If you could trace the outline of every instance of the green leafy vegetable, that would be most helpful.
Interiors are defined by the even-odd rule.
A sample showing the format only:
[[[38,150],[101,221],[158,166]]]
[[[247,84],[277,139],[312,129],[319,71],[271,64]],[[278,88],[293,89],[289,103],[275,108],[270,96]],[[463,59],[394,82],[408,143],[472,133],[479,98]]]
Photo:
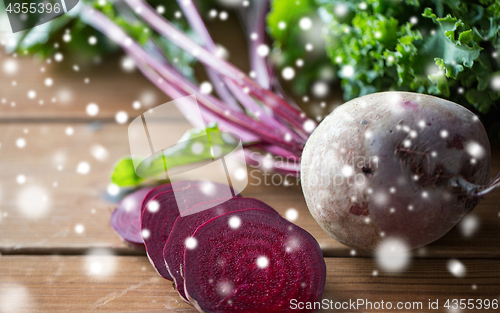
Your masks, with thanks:
[[[119,160],[114,169],[111,176],[112,183],[122,187],[126,187],[137,186],[143,183],[149,178],[156,178],[161,175],[165,175],[165,164],[168,164],[169,169],[174,167],[178,167],[205,161],[210,161],[234,150],[236,141],[227,133],[221,133],[216,124],[211,124],[204,130],[208,136],[209,140],[190,140],[192,139],[199,138],[203,130],[197,129],[193,129],[185,133],[179,141],[182,144],[174,149],[166,149],[152,160],[148,163],[144,161],[141,165],[141,176],[138,176],[134,167],[134,162],[131,156],[126,156]],[[197,154],[193,152],[193,144],[203,144],[202,152]]]
[[[51,21],[29,30],[20,33],[16,38],[16,43],[8,47],[8,53],[16,51],[22,55],[35,55],[41,59],[49,57],[58,52],[75,56],[82,62],[89,62],[98,57],[119,52],[120,48],[98,31],[80,21],[78,7]],[[149,42],[155,42],[163,54],[181,73],[191,80],[195,81],[193,66],[195,62],[195,58],[156,34],[144,23],[134,18],[130,10],[123,3],[98,0],[86,0],[82,3],[94,6],[121,27],[133,38],[143,45]],[[189,35],[194,35],[184,19],[174,19],[174,14],[180,9],[175,1],[148,0],[153,7],[164,6],[164,16],[173,19],[173,23]],[[89,44],[89,37],[96,37],[98,44],[94,45]],[[205,3],[202,7],[206,10],[210,4]],[[0,15],[0,19],[7,19],[6,15]]]

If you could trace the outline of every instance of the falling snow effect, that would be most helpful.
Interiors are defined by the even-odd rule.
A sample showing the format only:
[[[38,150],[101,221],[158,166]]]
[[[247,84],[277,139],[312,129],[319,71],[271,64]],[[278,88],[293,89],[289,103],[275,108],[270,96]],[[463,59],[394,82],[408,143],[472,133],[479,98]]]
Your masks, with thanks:
[[[16,141],[16,146],[21,149],[25,147],[26,145],[26,140],[23,138],[18,138]]]
[[[234,177],[238,180],[243,181],[247,179],[247,172],[246,168],[239,168],[235,170]]]
[[[490,83],[491,88],[496,91],[500,91],[500,75],[497,74],[492,77]]]
[[[334,10],[334,14],[338,16],[338,17],[342,17],[346,15],[348,12],[348,8],[343,4],[336,4]]]
[[[268,46],[264,44],[262,44],[257,47],[257,55],[262,56],[260,57],[265,57],[269,54],[270,50]]]
[[[88,162],[83,161],[79,163],[78,163],[76,171],[78,174],[85,175],[89,173],[90,171],[90,166]]]
[[[141,205],[139,204],[138,204],[136,199],[132,197],[125,197],[122,201],[123,206],[126,212],[130,212],[134,209],[136,205]]]
[[[77,224],[74,229],[75,233],[79,234],[83,234],[85,232],[85,228],[83,224]]]
[[[310,120],[307,120],[304,124],[303,126],[305,131],[309,133],[310,133],[315,129],[315,125],[314,121]]]
[[[223,297],[227,296],[228,295],[232,292],[234,288],[232,283],[226,281],[218,284],[217,289],[216,289],[218,294]]]
[[[16,200],[17,206],[20,210],[23,215],[28,218],[40,218],[45,216],[49,213],[51,202],[47,192],[43,187],[35,185],[30,185],[20,189],[17,194]]]
[[[156,9],[159,14],[161,14],[165,13],[165,7],[161,5],[158,5]]]
[[[21,174],[17,176],[16,179],[17,183],[21,185],[25,183],[26,183],[26,176]]]
[[[118,195],[120,191],[120,187],[114,184],[109,184],[107,188],[107,193],[112,196],[114,196]]]
[[[21,313],[30,312],[29,307],[33,307],[33,302],[37,302],[29,293],[27,288],[22,285],[9,283],[0,283],[0,312]]]
[[[465,276],[466,274],[466,269],[464,265],[458,260],[454,259],[452,259],[448,261],[447,265],[448,271],[456,277],[458,277],[460,278]]]
[[[354,76],[355,72],[354,67],[350,65],[347,65],[343,67],[341,71],[341,76],[347,78],[352,78]]]
[[[267,257],[263,256],[259,257],[258,257],[256,261],[257,266],[261,269],[264,269],[268,267],[269,265],[269,259]]]
[[[133,108],[137,110],[141,108],[141,103],[138,101],[134,101],[132,105]]]
[[[311,19],[307,17],[303,17],[299,22],[299,25],[302,30],[310,30],[313,25]]]
[[[155,213],[159,211],[160,207],[160,206],[159,202],[155,200],[151,200],[148,204],[147,207],[148,211],[152,213]]]
[[[401,272],[405,270],[409,264],[410,260],[410,256],[409,247],[406,242],[400,239],[396,238],[387,238],[382,241],[377,248],[375,255],[378,266],[386,272],[395,273]]]
[[[466,151],[473,157],[477,159],[483,158],[486,153],[485,149],[479,144],[475,142],[468,142],[466,146]]]
[[[208,94],[212,93],[213,89],[213,87],[211,83],[206,81],[200,84],[200,92],[203,94]]]
[[[458,227],[461,233],[464,237],[469,238],[473,236],[479,230],[480,222],[479,218],[477,215],[473,214],[468,214],[470,215],[465,216],[462,220],[458,225]]]
[[[115,118],[116,122],[119,124],[126,124],[124,123],[128,122],[128,114],[124,111],[120,111],[116,113]]]
[[[350,176],[354,175],[354,168],[352,166],[348,165],[344,165],[342,169],[341,170],[342,175],[346,177],[350,177]]]
[[[228,221],[229,226],[233,229],[236,229],[240,227],[241,225],[241,219],[237,216],[232,216]]]
[[[91,146],[90,151],[91,155],[97,160],[102,162],[107,160],[109,156],[109,154],[106,148],[98,144],[96,144]]]
[[[35,99],[37,95],[37,94],[34,90],[30,90],[27,94],[28,98],[31,99]]]
[[[216,187],[213,183],[206,181],[201,184],[200,187],[199,187],[202,193],[208,196],[213,196],[216,191]]]
[[[3,63],[3,72],[8,75],[12,75],[17,73],[19,67],[17,61],[13,59],[5,59]]]
[[[192,250],[196,248],[198,243],[197,244],[197,240],[193,237],[190,237],[186,239],[185,244],[186,248]]]
[[[290,80],[294,78],[295,76],[295,70],[291,67],[285,67],[282,71],[282,75],[283,79],[288,80]]]
[[[318,81],[314,83],[312,87],[312,94],[317,98],[322,98],[326,97],[329,93],[329,87],[327,83],[323,81]]]
[[[91,103],[87,105],[86,109],[86,113],[90,116],[96,116],[99,112],[99,107],[98,105],[94,103]]]
[[[150,90],[146,90],[140,94],[139,101],[146,107],[150,107],[155,105],[157,101],[157,97],[155,92]]]
[[[121,63],[121,68],[126,72],[131,72],[135,70],[136,66],[136,65],[133,59],[127,56],[126,56],[122,58]]]
[[[56,53],[54,56],[54,60],[57,62],[61,62],[63,59],[63,55],[60,53]]]
[[[141,231],[141,235],[143,239],[147,239],[149,238],[151,234],[149,230],[148,229],[144,229]]]
[[[114,274],[116,267],[116,258],[114,257],[112,252],[105,249],[93,249],[85,256],[84,269],[88,276],[103,277],[108,277]]]
[[[219,14],[219,19],[222,21],[224,21],[228,19],[228,13],[225,11],[221,11]]]
[[[44,81],[45,86],[50,87],[53,85],[53,79],[51,78],[46,78]]]
[[[291,208],[287,210],[285,214],[286,219],[287,219],[292,222],[296,220],[298,218],[299,214],[297,210],[293,208]]]

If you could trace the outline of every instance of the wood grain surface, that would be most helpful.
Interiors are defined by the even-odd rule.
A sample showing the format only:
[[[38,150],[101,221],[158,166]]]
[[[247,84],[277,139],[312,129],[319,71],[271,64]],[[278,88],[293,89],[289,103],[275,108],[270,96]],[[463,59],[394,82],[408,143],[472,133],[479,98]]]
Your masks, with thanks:
[[[85,256],[4,256],[0,258],[0,312],[82,312],[91,311],[122,312],[197,312],[179,298],[171,283],[158,276],[145,257],[103,255],[104,251],[92,252]],[[390,302],[395,306],[400,302],[405,303],[422,302],[423,310],[405,310],[413,312],[429,312],[427,302],[439,300],[440,309],[433,312],[450,312],[442,307],[447,299],[500,299],[500,260],[464,260],[467,271],[466,278],[459,279],[451,275],[446,269],[446,260],[415,260],[403,274],[389,275],[379,271],[376,276],[372,272],[378,268],[372,259],[360,258],[326,258],[327,272],[325,293],[323,298],[330,301],[343,303],[360,299],[372,302]],[[381,312],[361,306],[359,308],[343,310],[341,312]],[[333,310],[325,309],[321,311],[329,312]]]

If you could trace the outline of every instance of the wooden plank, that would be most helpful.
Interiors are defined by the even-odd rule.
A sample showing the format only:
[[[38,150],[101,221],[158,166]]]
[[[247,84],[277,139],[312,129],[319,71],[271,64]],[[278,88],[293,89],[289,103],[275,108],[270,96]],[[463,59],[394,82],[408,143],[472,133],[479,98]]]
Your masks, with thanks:
[[[170,282],[164,280],[158,276],[145,257],[91,256],[0,256],[0,312],[77,312],[97,310],[107,312],[189,312],[197,312],[193,308],[183,302],[177,295]],[[372,302],[389,301],[395,306],[400,302],[423,302],[424,310],[407,310],[415,312],[420,311],[427,312],[428,299],[440,301],[440,309],[434,312],[445,312],[443,306],[445,299],[498,299],[500,292],[500,260],[468,260],[462,261],[468,270],[465,278],[456,278],[446,270],[446,260],[416,260],[404,274],[392,275],[381,272],[375,277],[372,272],[378,268],[372,259],[356,258],[326,258],[327,268],[326,287],[323,299],[341,302],[362,299]],[[356,310],[342,310],[342,312],[381,312],[360,307]]]
[[[63,254],[80,252],[95,246],[113,248],[119,253],[137,253],[123,245],[109,225],[109,218],[114,205],[104,198],[109,181],[109,174],[115,162],[129,151],[126,126],[115,124],[50,124],[37,123],[33,124],[0,124],[0,217],[0,253],[43,253],[56,251]],[[449,256],[483,258],[500,257],[500,221],[499,212],[500,194],[498,190],[485,199],[475,212],[482,224],[474,237],[466,238],[456,229],[435,243],[414,253],[416,257],[445,257]],[[300,187],[295,185],[287,187],[271,185],[269,175],[266,186],[263,174],[254,174],[261,178],[261,184],[257,185],[258,180],[251,180],[250,185],[243,191],[244,196],[258,198],[272,206],[285,216],[288,209],[295,208],[300,217],[294,222],[308,231],[317,239],[327,256],[350,256],[351,250],[337,242],[321,229],[308,212]],[[46,194],[49,203],[45,211],[35,197],[32,203],[20,194],[25,191]],[[183,123],[172,121],[168,133],[173,138],[181,138]],[[92,156],[91,151],[98,145],[103,147],[109,156],[101,162]],[[79,162],[86,162],[91,166],[87,175],[76,174]],[[27,145],[21,149],[15,145],[19,137],[25,139]],[[500,157],[495,157],[494,171],[500,171]],[[22,184],[15,183],[19,175],[26,176],[26,182]],[[82,234],[75,231],[76,225],[82,225],[85,229]],[[65,134],[67,127],[72,127],[74,134],[70,136]]]
[[[434,260],[424,259],[414,260],[405,272],[398,274],[388,274],[379,270],[376,263],[371,259],[326,258],[327,266],[327,283],[324,298],[336,300],[342,302],[359,299],[363,299],[373,302],[391,302],[395,309],[398,302],[422,302],[424,310],[419,310],[414,307],[405,311],[417,312],[421,311],[426,312],[432,311],[441,312],[460,311],[458,310],[447,310],[442,307],[447,299],[498,299],[500,294],[500,272],[498,268],[500,264],[498,260],[464,260],[463,263],[467,270],[465,278],[455,278],[447,269],[447,260]],[[365,307],[357,310],[346,309],[341,312],[378,312],[391,310],[373,310]],[[428,303],[430,298],[432,302],[439,300],[440,310],[428,310]],[[376,270],[378,275],[373,275]]]
[[[166,96],[137,71],[131,73],[123,71],[120,64],[120,58],[107,59],[98,64],[82,64],[76,60],[64,59],[61,63],[53,62],[38,62],[30,57],[16,57],[8,56],[2,51],[0,55],[0,60],[12,60],[17,63],[18,71],[12,74],[2,73],[2,85],[0,89],[0,113],[1,121],[21,119],[49,119],[55,117],[65,119],[113,119],[118,111],[126,111],[130,117],[134,117],[148,109],[171,100]],[[86,112],[86,106],[90,103],[96,103],[99,107],[99,113],[95,116],[90,117]],[[139,101],[143,106],[139,109],[133,109],[133,101]],[[28,91],[33,91],[37,94],[33,99],[28,97]],[[48,86],[44,83],[48,78],[52,79],[52,85]],[[79,64],[80,70],[75,72],[72,67]],[[180,114],[173,112],[173,117],[180,118]]]
[[[31,56],[24,57],[8,55],[2,50],[0,54],[0,60],[3,65],[6,60],[14,60],[18,71],[12,72],[3,71],[0,75],[1,82],[0,89],[0,122],[9,119],[48,119],[56,117],[67,119],[75,119],[88,118],[85,108],[90,103],[95,103],[99,105],[100,113],[92,119],[113,119],[117,111],[126,111],[132,118],[152,107],[167,102],[171,99],[158,89],[137,70],[126,71],[121,67],[123,55],[116,55],[84,61],[75,55],[64,55],[62,62],[57,62],[53,59],[41,61]],[[245,47],[248,39],[244,36],[238,20],[231,16],[228,20],[224,21],[217,20],[207,21],[215,42],[225,47],[228,60],[246,72],[250,71],[248,55]],[[199,83],[208,79],[201,65],[197,64],[194,68]],[[138,110],[134,109],[132,105],[138,99],[144,106]],[[30,90],[36,91],[36,99],[30,99],[27,95]],[[172,118],[181,118],[180,112],[172,112]],[[52,85],[48,86],[44,83],[47,78],[52,78]],[[78,65],[78,71],[74,70],[74,65]],[[40,100],[44,101],[43,105],[38,104]],[[57,102],[51,102],[54,97]],[[15,106],[10,105],[14,102]]]

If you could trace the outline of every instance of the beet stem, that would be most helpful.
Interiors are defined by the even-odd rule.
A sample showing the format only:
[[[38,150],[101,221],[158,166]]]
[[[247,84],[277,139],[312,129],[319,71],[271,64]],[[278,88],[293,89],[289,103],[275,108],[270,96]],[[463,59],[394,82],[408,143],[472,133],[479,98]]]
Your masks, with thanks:
[[[303,111],[292,106],[282,99],[270,91],[262,88],[261,86],[251,79],[243,72],[231,64],[216,56],[197,44],[160,15],[146,3],[141,0],[125,0],[134,11],[146,22],[158,32],[173,43],[182,49],[192,54],[200,61],[214,70],[223,76],[229,78],[241,87],[248,87],[248,92],[269,107],[286,121],[296,128],[296,132],[300,134],[304,134],[303,128],[305,122],[316,125],[315,122],[307,118]]]
[[[261,107],[257,104],[253,98],[246,93],[232,81],[224,77],[222,79],[228,86],[230,91],[234,94],[241,104],[266,124],[271,125],[289,133],[297,137],[295,133],[279,122],[271,116]],[[183,0],[177,0],[178,4],[183,11],[190,25],[201,39],[208,51],[214,54],[217,54],[217,48],[210,35],[194,4]],[[209,69],[209,74],[214,72]]]
[[[471,197],[481,197],[486,195],[492,191],[500,186],[500,172],[489,184],[485,185],[479,185],[471,183],[460,176],[459,177],[455,177],[450,180],[450,186],[461,188],[465,193]]]
[[[190,25],[203,42],[205,47],[212,53],[216,53],[217,48],[199,15],[193,3],[187,3],[186,1],[178,0],[178,5],[183,11]],[[230,107],[235,110],[242,111],[237,102],[231,94],[227,87],[223,82],[224,78],[220,76],[213,70],[205,66],[209,78],[212,82],[220,98]]]
[[[246,130],[259,136],[262,140],[281,147],[299,156],[305,143],[295,140],[285,141],[285,134],[267,125],[252,119],[243,113],[232,110],[226,107],[215,98],[210,96],[201,94],[197,86],[189,82],[181,75],[166,65],[150,55],[138,44],[127,36],[120,27],[115,24],[100,12],[90,8],[86,7],[81,10],[82,19],[105,34],[119,45],[132,56],[145,75],[155,84],[172,97],[181,97],[192,93],[196,94],[201,106],[217,117],[217,119],[226,121],[238,127]],[[156,71],[162,74],[164,80],[155,75]],[[145,67],[145,63],[149,65],[155,70],[155,72]]]
[[[492,181],[479,192],[478,192],[476,196],[479,197],[483,196],[489,193],[500,186],[500,172]]]

